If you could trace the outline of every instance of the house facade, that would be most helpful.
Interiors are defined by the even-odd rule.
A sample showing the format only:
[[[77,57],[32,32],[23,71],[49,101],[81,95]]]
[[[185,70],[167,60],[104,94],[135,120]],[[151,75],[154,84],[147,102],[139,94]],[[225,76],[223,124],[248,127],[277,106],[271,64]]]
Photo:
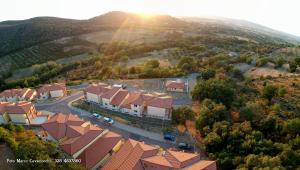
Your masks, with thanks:
[[[144,116],[167,120],[171,119],[171,114],[173,101],[172,97],[161,94],[152,94],[140,92],[130,92],[119,87],[112,87],[102,83],[98,84],[93,84],[86,88],[85,93],[86,101],[99,104],[102,107],[111,110],[140,117]]]
[[[43,100],[51,98],[57,98],[65,96],[67,93],[65,84],[59,83],[55,83],[53,84],[46,84],[41,86],[37,91],[37,95],[39,100]]]
[[[9,102],[26,101],[31,101],[36,97],[37,93],[35,90],[29,88],[25,88],[23,89],[12,89],[6,90],[0,93],[0,101],[3,102]]]
[[[34,106],[31,102],[26,102],[10,103],[6,102],[4,103],[0,103],[0,110],[1,118],[0,122],[4,124],[8,123],[10,120],[12,123],[19,124],[24,124],[29,125],[33,119],[37,116],[37,112]]]

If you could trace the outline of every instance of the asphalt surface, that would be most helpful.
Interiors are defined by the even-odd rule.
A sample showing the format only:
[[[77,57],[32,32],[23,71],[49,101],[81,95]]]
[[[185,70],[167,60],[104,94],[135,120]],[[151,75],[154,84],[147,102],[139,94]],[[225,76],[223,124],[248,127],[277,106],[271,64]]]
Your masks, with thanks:
[[[125,128],[129,126],[127,125],[121,125],[117,122],[116,121],[114,125],[108,125],[102,121],[95,118],[91,116],[91,113],[74,108],[70,106],[70,102],[77,100],[83,97],[83,93],[84,92],[80,91],[75,93],[74,93],[60,100],[51,103],[43,104],[37,104],[35,105],[37,110],[44,110],[56,113],[74,114],[77,115],[83,119],[87,121],[89,121],[93,124],[98,125],[99,127],[108,129],[113,132],[117,133],[123,136],[123,138],[127,139],[129,138],[134,139],[139,141],[143,141],[148,144],[153,145],[158,145],[163,148],[172,148],[176,147],[176,143],[168,141],[162,140],[164,139],[156,140],[158,135],[163,136],[160,134],[155,134],[151,132],[147,132],[147,135],[140,135],[142,130],[143,129],[139,129],[131,130],[135,128]],[[71,89],[80,89],[85,87],[87,85],[80,85],[76,87],[72,86],[74,87]],[[123,127],[124,128],[120,128],[118,127]],[[151,133],[153,134],[152,138]]]

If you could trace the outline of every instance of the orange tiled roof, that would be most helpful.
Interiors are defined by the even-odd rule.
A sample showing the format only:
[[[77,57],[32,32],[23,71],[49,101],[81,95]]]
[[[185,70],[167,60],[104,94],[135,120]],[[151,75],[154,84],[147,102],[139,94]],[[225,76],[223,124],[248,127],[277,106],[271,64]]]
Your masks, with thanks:
[[[109,132],[100,138],[89,147],[81,154],[80,154],[78,158],[82,160],[82,164],[88,169],[90,169],[107,155],[120,141],[122,137],[118,134],[111,132]]]
[[[200,161],[200,159],[199,155],[192,153],[187,153],[175,151],[168,150],[159,155],[142,159],[143,165],[146,170],[157,169],[181,169],[192,165]]]
[[[34,105],[30,102],[19,102],[15,103],[10,103],[5,106],[4,110],[6,113],[13,114],[24,114],[29,112],[32,107],[34,107]]]
[[[71,114],[67,115],[66,115],[62,113],[59,113],[57,114],[42,124],[42,127],[52,136],[57,140],[63,138],[67,133],[67,126],[80,126],[85,123],[83,120],[76,116]]]
[[[59,147],[63,150],[70,155],[72,155],[87,145],[104,131],[100,128],[93,125],[88,125],[84,130],[83,134],[79,135],[78,135],[75,137],[69,136],[72,137],[60,143]]]
[[[130,92],[128,97],[126,98],[125,99],[120,106],[120,107],[125,108],[129,108],[130,110],[130,105],[133,104],[140,103],[141,99],[142,101],[141,97],[141,94],[143,93],[137,92]],[[139,102],[137,102],[138,100]]]
[[[42,94],[40,93],[45,93],[45,92],[47,93],[51,91],[61,90],[65,91],[66,89],[66,88],[65,84],[59,83],[54,83],[52,84],[45,84],[40,87],[37,92],[38,95]]]
[[[111,102],[112,105],[119,106],[126,97],[128,96],[129,92],[126,90],[120,90],[114,97]]]
[[[145,143],[135,141],[130,139],[123,145],[119,152],[118,152],[114,155],[113,156],[102,169],[103,170],[109,170],[116,169],[121,170],[138,169],[136,170],[142,169],[142,165],[140,160],[147,157],[153,156],[157,154],[159,150],[156,148],[149,145],[143,144]]]
[[[101,96],[102,98],[109,99],[115,95],[121,88],[119,87],[111,87],[111,89],[106,92],[102,95]]]
[[[164,96],[166,97],[155,97],[151,100],[148,101],[147,104],[149,106],[161,108],[172,108],[173,100],[173,98],[168,96]]]
[[[99,84],[92,84],[87,87],[85,91],[86,92],[98,95],[101,95],[110,90],[110,89],[107,84],[101,83],[97,83]]]
[[[6,90],[0,93],[0,97],[25,97],[23,98],[30,100],[28,99],[32,99],[35,95],[35,90],[33,90],[28,88],[25,88],[21,89],[12,89]]]
[[[2,114],[6,111],[5,110],[6,105],[10,104],[7,102],[0,102],[0,114]]]
[[[183,169],[186,170],[217,170],[217,166],[215,161],[203,160],[202,160],[194,164],[192,164],[192,165],[185,168]]]

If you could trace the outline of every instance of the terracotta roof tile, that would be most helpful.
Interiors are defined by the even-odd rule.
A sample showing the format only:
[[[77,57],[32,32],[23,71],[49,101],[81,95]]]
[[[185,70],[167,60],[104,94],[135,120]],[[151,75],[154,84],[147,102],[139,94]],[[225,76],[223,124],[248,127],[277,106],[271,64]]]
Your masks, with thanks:
[[[79,126],[85,123],[83,120],[76,116],[71,114],[67,115],[66,115],[62,113],[58,113],[42,124],[42,127],[52,136],[57,140],[63,138],[65,135],[66,137],[67,129],[67,125],[70,125]]]
[[[84,151],[78,158],[82,159],[82,163],[87,169],[91,169],[92,168],[109,153],[117,144],[122,138],[121,136],[117,134],[112,132],[109,132],[100,138]]]
[[[173,98],[168,96],[164,96],[166,97],[156,97],[151,100],[148,101],[147,104],[149,106],[161,108],[172,108],[173,100]]]
[[[15,103],[10,103],[5,106],[5,112],[9,113],[10,114],[24,114],[29,112],[31,108],[34,108],[34,105],[30,102],[19,102]]]
[[[87,129],[85,129],[85,133],[82,135],[77,137],[71,138],[68,139],[64,141],[59,145],[62,150],[63,150],[70,155],[72,155],[88,144],[103,132],[103,130],[95,126],[91,125],[87,127],[89,128]]]
[[[87,87],[85,91],[86,92],[98,95],[101,95],[110,90],[110,89],[107,84],[101,83],[97,83],[99,84],[92,84]]]
[[[7,102],[0,102],[0,114],[2,114],[6,111],[5,110],[6,105],[10,104]]]
[[[138,170],[143,169],[140,160],[147,157],[153,156],[157,154],[159,150],[156,148],[146,144],[132,140],[128,140],[122,147],[119,152],[114,155],[113,155],[112,159],[108,161],[108,163],[101,169],[104,170],[111,170],[115,169],[122,170],[126,170],[133,169]]]
[[[130,92],[128,96],[125,99],[120,106],[122,108],[126,108],[130,109],[130,105],[132,104],[136,104],[141,103],[142,99],[141,95],[143,94],[139,92]],[[140,102],[137,102],[138,101]]]
[[[37,91],[37,94],[40,95],[42,93],[47,93],[51,91],[61,90],[66,91],[66,85],[62,83],[54,83],[52,84],[45,84],[40,87]]]
[[[109,99],[115,95],[121,88],[119,87],[112,87],[111,89],[106,92],[102,95],[101,96],[102,98]]]
[[[217,170],[217,166],[215,161],[202,160],[192,165],[185,168],[183,169],[186,170]]]
[[[33,99],[36,94],[36,91],[28,88],[25,88],[21,89],[12,89],[6,90],[0,93],[0,97],[23,97],[28,100],[29,100]]]
[[[112,105],[119,106],[128,95],[130,93],[126,90],[120,90],[113,98],[111,102]]]

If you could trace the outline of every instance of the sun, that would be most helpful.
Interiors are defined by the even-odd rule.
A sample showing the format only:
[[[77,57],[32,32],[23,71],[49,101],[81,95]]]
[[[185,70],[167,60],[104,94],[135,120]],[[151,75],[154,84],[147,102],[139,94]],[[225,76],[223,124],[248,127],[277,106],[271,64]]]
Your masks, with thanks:
[[[155,16],[155,14],[148,13],[142,12],[138,12],[137,14],[141,17],[145,19],[149,19]]]

